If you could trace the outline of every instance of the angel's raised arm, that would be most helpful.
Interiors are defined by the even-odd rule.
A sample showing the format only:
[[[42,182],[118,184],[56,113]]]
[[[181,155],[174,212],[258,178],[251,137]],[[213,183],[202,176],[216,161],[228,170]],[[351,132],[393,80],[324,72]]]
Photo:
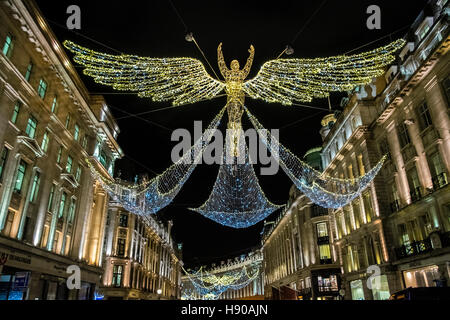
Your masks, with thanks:
[[[230,72],[230,71],[226,65],[223,54],[222,49],[222,43],[220,43],[217,50],[218,56],[218,65],[221,73],[224,78],[226,78],[228,73]]]
[[[247,77],[250,71],[253,61],[254,57],[254,53],[255,51],[253,45],[251,45],[249,51],[250,55],[247,60],[246,64],[243,69],[244,77],[244,78]]]

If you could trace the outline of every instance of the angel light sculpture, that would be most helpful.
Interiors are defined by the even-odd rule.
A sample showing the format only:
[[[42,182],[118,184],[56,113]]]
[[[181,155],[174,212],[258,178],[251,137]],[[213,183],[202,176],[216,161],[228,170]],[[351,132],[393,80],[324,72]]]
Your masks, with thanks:
[[[232,132],[227,137],[233,141],[232,156],[239,157],[238,146],[242,130],[241,119],[245,110],[256,129],[263,130],[262,126],[245,106],[245,96],[287,106],[300,102],[309,102],[316,98],[326,98],[333,92],[353,90],[357,86],[369,84],[375,78],[383,74],[385,67],[394,61],[394,53],[406,44],[402,38],[385,46],[370,51],[352,55],[341,55],[324,58],[304,59],[291,58],[270,60],[264,63],[254,78],[246,80],[251,68],[255,51],[252,45],[249,50],[250,55],[242,70],[237,60],[233,60],[228,69],[222,51],[222,43],[218,48],[218,65],[224,80],[216,79],[209,75],[201,62],[193,58],[151,58],[125,54],[114,55],[97,52],[78,45],[70,41],[65,41],[64,46],[74,54],[74,61],[84,66],[84,73],[99,83],[120,90],[137,93],[141,97],[149,97],[156,101],[172,101],[172,105],[179,106],[213,99],[224,91],[227,96],[228,130]],[[365,175],[355,179],[340,179],[323,175],[304,163],[283,146],[278,150],[274,150],[266,138],[261,137],[286,173],[296,186],[314,202],[326,208],[337,208],[346,205],[360,194],[372,181],[382,166],[384,158]],[[256,198],[263,199],[261,207],[250,211],[248,204],[239,204],[242,208],[246,208],[245,214],[253,214],[251,221],[239,212],[224,212],[220,204],[229,201],[216,194],[210,196],[215,200],[208,203],[208,212],[200,212],[206,216],[222,224],[237,227],[246,227],[258,222],[278,207],[268,202],[258,185],[256,177],[240,176],[238,183],[241,187],[240,192],[256,192],[244,199]],[[165,172],[149,181],[140,192],[146,192],[147,205],[142,213],[154,213],[171,202],[187,179],[196,164],[189,166],[181,163],[175,163]],[[223,190],[221,176],[229,176],[226,171],[219,175],[214,189]],[[109,190],[121,189],[121,198],[126,188],[109,181]],[[257,185],[242,188],[242,179],[254,180]],[[209,127],[216,128],[219,124],[223,110]],[[204,151],[204,144],[199,142],[195,146],[197,153]],[[224,194],[236,194],[236,190],[225,190]],[[254,175],[253,170],[246,168],[246,175]],[[136,190],[127,190],[127,194],[136,194]],[[210,142],[211,136],[207,136],[206,143]],[[192,149],[186,156],[191,157]],[[224,165],[220,170],[228,170]],[[235,214],[231,220],[229,214]],[[144,207],[140,204],[134,208]]]

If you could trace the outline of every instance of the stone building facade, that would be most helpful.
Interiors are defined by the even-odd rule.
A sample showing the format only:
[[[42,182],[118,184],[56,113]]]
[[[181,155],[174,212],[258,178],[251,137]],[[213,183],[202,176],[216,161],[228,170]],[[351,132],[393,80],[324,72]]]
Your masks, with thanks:
[[[93,176],[87,164],[86,159],[99,171],[112,178],[114,161],[122,156],[122,152],[116,141],[119,130],[103,97],[89,95],[62,47],[33,1],[11,0],[0,3],[0,137],[0,299],[92,299],[102,273],[102,254],[108,203],[108,194]],[[72,265],[79,266],[81,273],[82,289],[67,290],[66,280],[71,274],[67,273],[67,267]]]
[[[337,210],[329,210],[326,220],[329,224],[329,238],[332,264],[341,269],[340,294],[344,299],[388,299],[392,293],[410,287],[425,287],[449,285],[450,263],[450,189],[448,177],[450,168],[450,122],[449,118],[450,74],[448,50],[450,45],[448,22],[450,12],[447,1],[436,0],[430,2],[414,23],[405,37],[407,44],[398,54],[398,58],[382,76],[376,79],[369,85],[358,88],[342,101],[343,111],[337,118],[331,113],[324,118],[320,132],[323,138],[322,159],[325,174],[336,177],[350,179],[364,174],[374,167],[384,155],[388,155],[387,161],[379,174],[365,191],[349,205]],[[300,293],[303,289],[300,283],[301,279],[292,269],[283,275],[292,277],[285,281],[295,284]],[[303,195],[299,193],[293,197],[286,212],[292,214],[302,201]],[[312,235],[293,245],[298,247],[292,255],[310,245]],[[270,268],[272,272],[278,268],[285,268],[282,260]],[[286,215],[281,220],[295,220]],[[285,223],[276,228],[281,232]],[[269,279],[265,284],[271,284],[273,280]]]
[[[312,299],[317,300],[338,299],[341,281],[340,272],[340,266],[336,259],[336,253],[332,248],[331,243],[332,227],[327,210],[314,204],[293,185],[290,192],[289,201],[286,208],[274,222],[267,223],[262,242],[262,251],[264,255],[265,295],[266,299],[281,300]],[[321,163],[321,148],[316,148],[307,152],[304,159],[317,170],[323,171]]]
[[[170,220],[167,228],[155,220],[152,216],[144,217],[130,212],[123,208],[121,204],[111,199],[107,218],[104,251],[104,272],[102,284],[100,291],[106,300],[134,300],[181,299],[181,247],[175,245],[171,237],[172,222]]]

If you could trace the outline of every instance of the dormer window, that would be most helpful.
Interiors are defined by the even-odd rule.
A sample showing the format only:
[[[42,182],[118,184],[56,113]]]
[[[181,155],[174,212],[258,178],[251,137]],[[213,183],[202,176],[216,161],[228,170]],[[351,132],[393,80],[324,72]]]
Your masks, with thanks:
[[[34,139],[36,131],[37,124],[37,120],[32,116],[29,117],[26,129],[26,134],[27,134],[29,138]]]
[[[55,95],[53,100],[52,102],[51,111],[52,113],[56,113],[58,108],[58,103],[57,96]]]
[[[2,51],[5,56],[9,58],[11,57],[12,51],[14,46],[13,37],[11,34],[8,34],[6,37]]]
[[[43,99],[45,98],[46,93],[48,84],[47,83],[44,79],[40,79],[39,85],[37,91],[39,96]]]
[[[431,28],[431,27],[433,24],[433,17],[426,17],[415,33],[418,38],[418,42],[419,41],[423,40]]]
[[[27,67],[27,68],[24,78],[25,76],[26,81],[30,82],[30,78],[32,73],[33,67],[33,63],[30,61]]]

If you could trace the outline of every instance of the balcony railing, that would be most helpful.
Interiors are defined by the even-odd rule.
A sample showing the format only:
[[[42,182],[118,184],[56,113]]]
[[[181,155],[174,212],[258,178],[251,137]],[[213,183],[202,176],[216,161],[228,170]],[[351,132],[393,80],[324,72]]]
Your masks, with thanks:
[[[329,242],[329,236],[321,236],[323,237],[319,237],[317,238],[317,242],[320,246],[320,244],[328,244]]]
[[[417,241],[415,241],[409,244],[406,244],[398,248],[395,248],[397,258],[403,258],[420,254],[432,251],[433,249],[430,238],[426,238],[428,239]]]
[[[399,200],[396,200],[390,203],[391,214],[392,213],[398,212],[401,208]]]
[[[323,258],[320,259],[320,264],[323,265],[328,264],[332,264],[332,259],[330,258],[321,259]]]
[[[433,186],[435,190],[437,190],[447,185],[448,183],[447,173],[443,172],[438,175],[434,176],[432,179]]]
[[[410,194],[411,196],[411,203],[417,202],[418,201],[422,198],[422,194],[421,187],[416,187],[415,189],[411,190]]]

